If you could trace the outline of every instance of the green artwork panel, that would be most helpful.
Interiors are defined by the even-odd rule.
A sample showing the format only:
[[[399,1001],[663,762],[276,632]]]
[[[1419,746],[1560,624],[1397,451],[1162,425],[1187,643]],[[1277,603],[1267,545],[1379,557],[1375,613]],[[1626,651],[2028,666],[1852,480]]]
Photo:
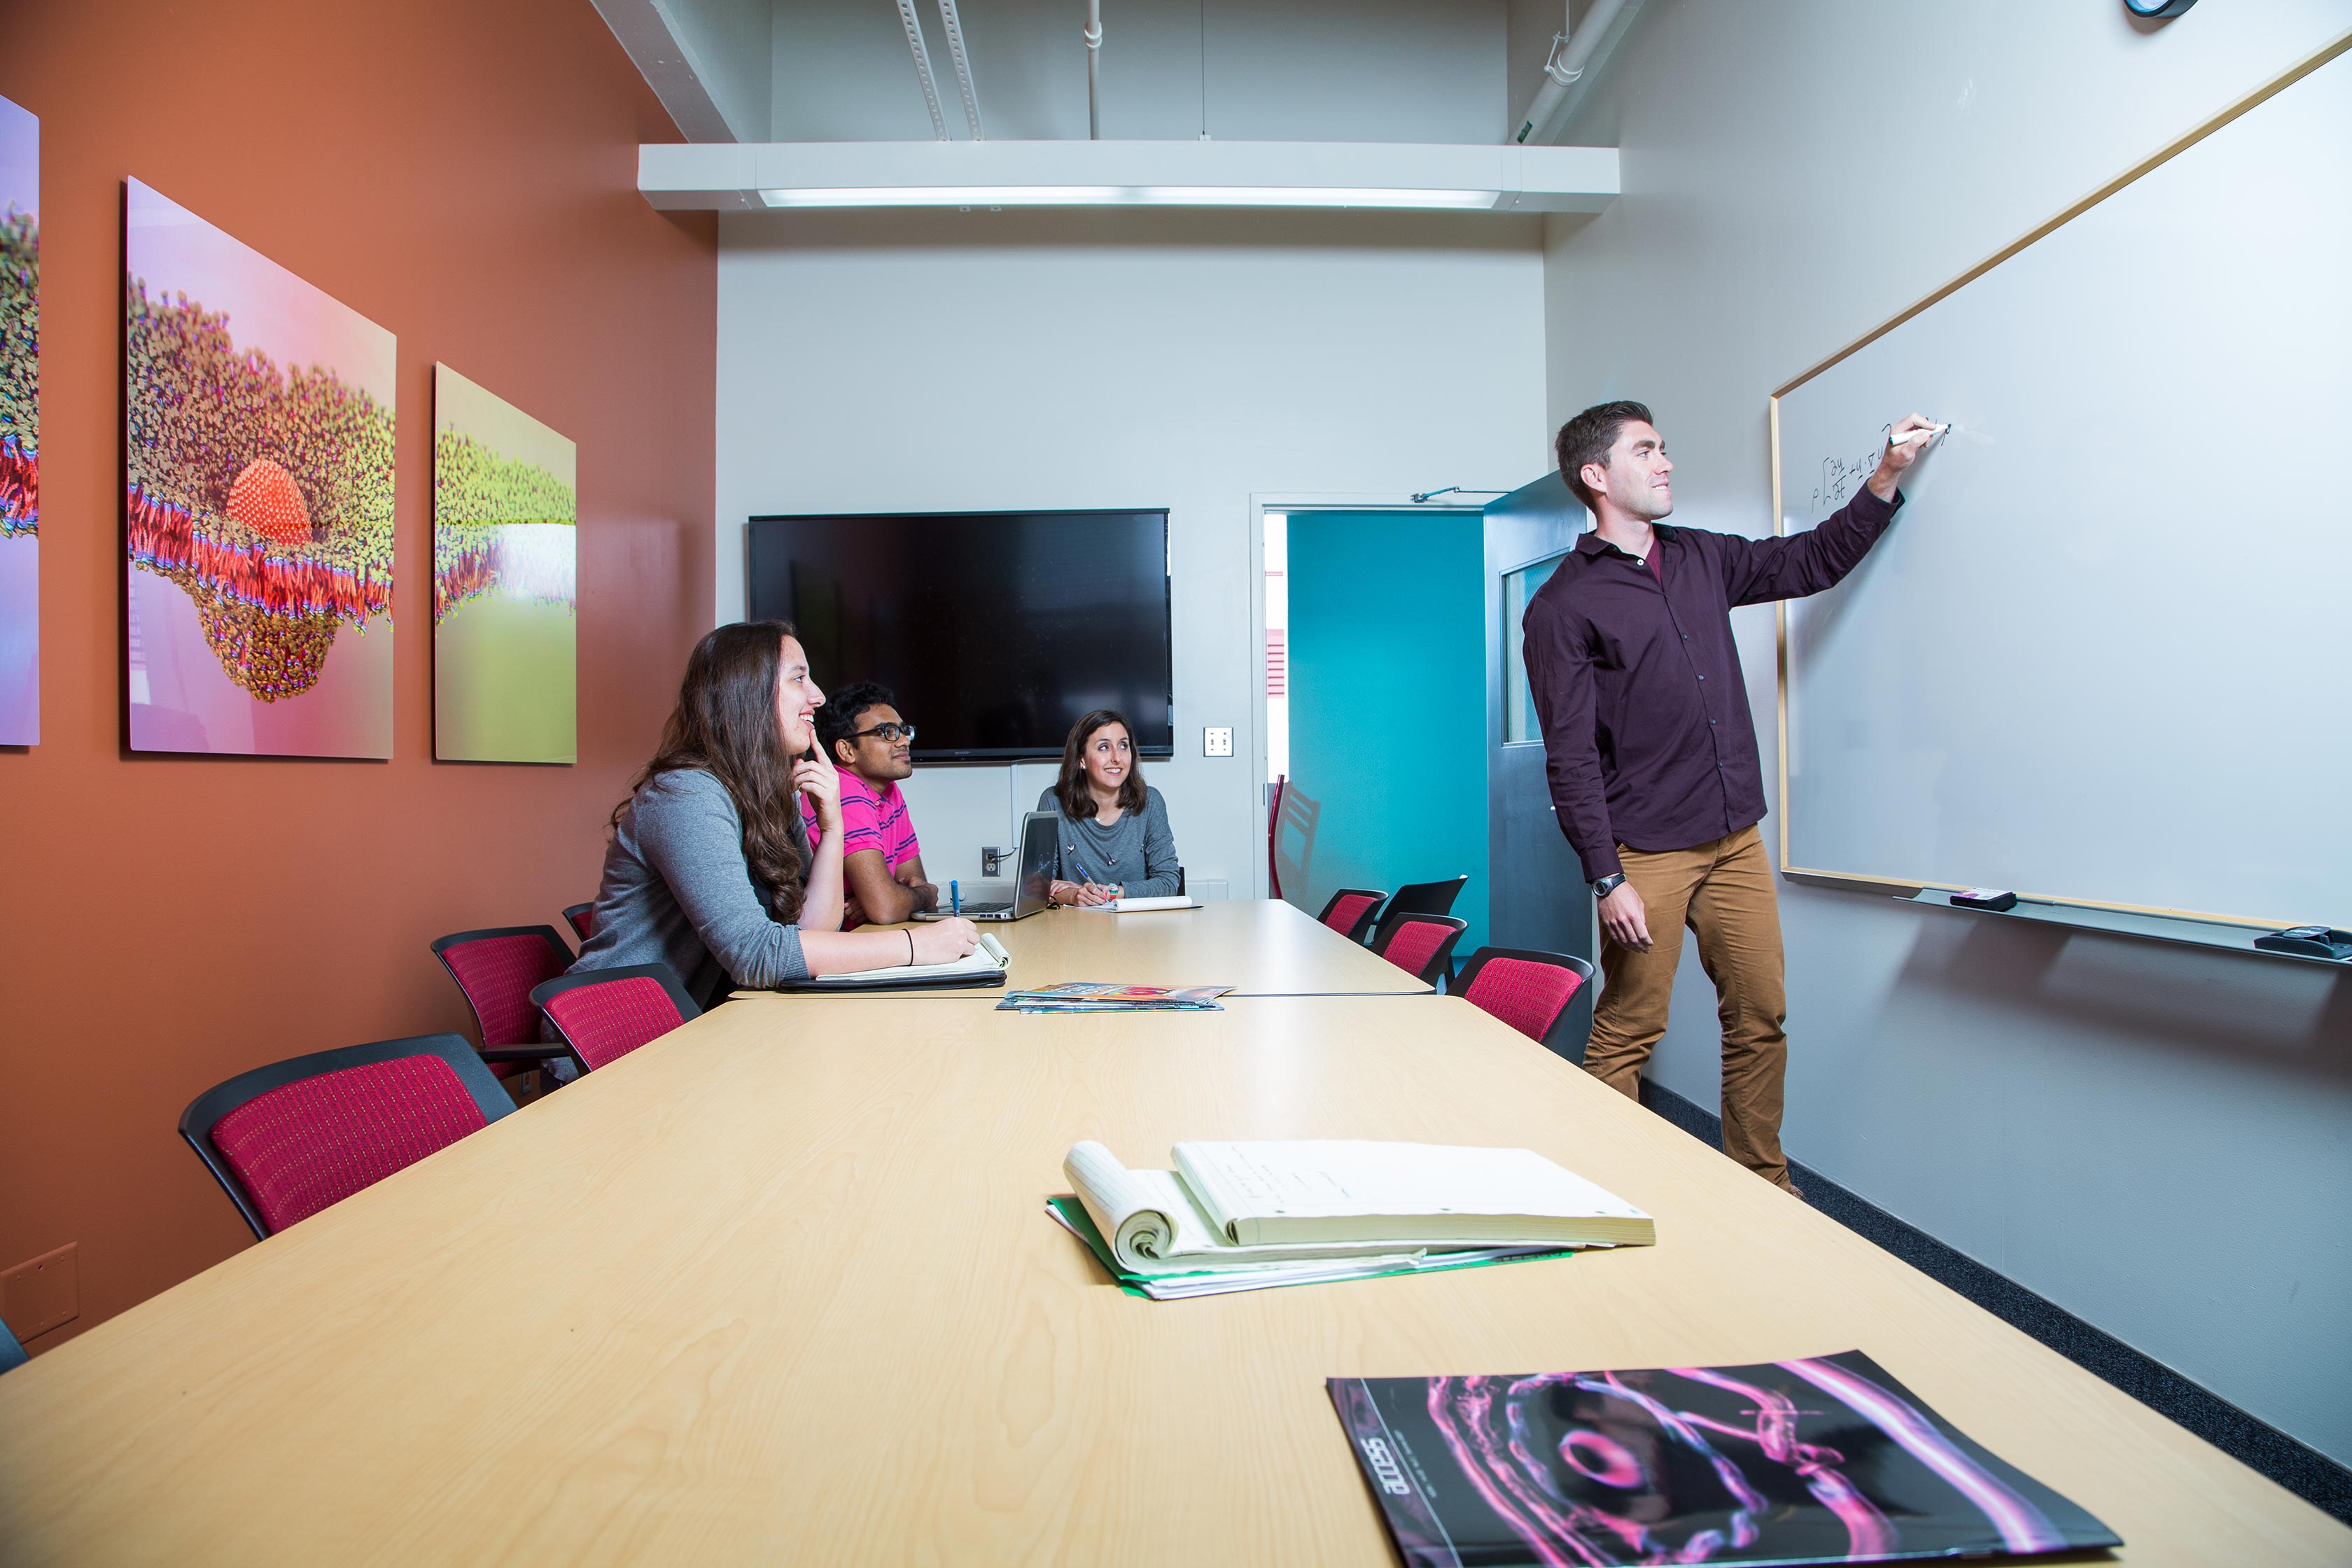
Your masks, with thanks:
[[[576,761],[576,445],[443,364],[436,364],[434,573],[436,756],[438,760],[566,763]]]

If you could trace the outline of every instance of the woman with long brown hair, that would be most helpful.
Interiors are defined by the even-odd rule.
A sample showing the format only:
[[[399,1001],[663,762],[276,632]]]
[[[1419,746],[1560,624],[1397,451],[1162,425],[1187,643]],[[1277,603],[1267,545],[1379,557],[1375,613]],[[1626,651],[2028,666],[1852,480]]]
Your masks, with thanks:
[[[892,965],[950,962],[972,950],[978,932],[971,921],[951,919],[908,931],[843,932],[842,837],[837,770],[814,759],[813,714],[824,700],[793,626],[780,620],[720,626],[696,646],[657,751],[616,807],[589,941],[572,972],[658,962],[667,963],[699,1005],[712,1006],[734,988],[766,988],[788,980]],[[803,822],[803,796],[814,810],[818,832],[813,843]]]
[[[1163,797],[1143,783],[1128,721],[1117,710],[1098,710],[1084,716],[1067,735],[1058,781],[1041,795],[1036,810],[1055,813],[1059,835],[1058,862],[1049,897],[1056,903],[1094,907],[1125,897],[1165,897],[1177,893],[1181,876]]]

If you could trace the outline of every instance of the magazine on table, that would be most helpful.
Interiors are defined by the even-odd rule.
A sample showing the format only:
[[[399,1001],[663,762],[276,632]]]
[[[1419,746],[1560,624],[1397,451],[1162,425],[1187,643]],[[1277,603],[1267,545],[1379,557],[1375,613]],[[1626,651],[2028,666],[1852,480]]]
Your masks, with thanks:
[[[1666,1563],[1801,1564],[1941,1557],[2026,1556],[2121,1545],[2118,1536],[2088,1512],[1968,1438],[1860,1351],[1752,1365],[1463,1376],[1328,1379],[1327,1385],[1343,1428],[1406,1568]]]
[[[1232,987],[1210,985],[1173,987],[1095,982],[1065,982],[1039,988],[1007,993],[997,1009],[1027,1012],[1073,1012],[1223,1011],[1217,998],[1231,992]]]

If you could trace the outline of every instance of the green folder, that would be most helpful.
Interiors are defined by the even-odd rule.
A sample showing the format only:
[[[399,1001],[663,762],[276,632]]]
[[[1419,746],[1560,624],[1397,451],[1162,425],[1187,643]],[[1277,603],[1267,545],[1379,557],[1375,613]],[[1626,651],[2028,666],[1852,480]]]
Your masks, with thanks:
[[[1074,1195],[1049,1196],[1045,1203],[1054,1215],[1086,1244],[1104,1269],[1125,1293],[1149,1300],[1190,1299],[1190,1294],[1223,1294],[1244,1289],[1281,1288],[1297,1284],[1340,1282],[1336,1279],[1288,1279],[1243,1282],[1248,1276],[1231,1268],[1141,1275],[1123,1269],[1082,1203]],[[1569,1258],[1575,1249],[1512,1250],[1500,1257],[1493,1250],[1425,1254],[1420,1261],[1339,1276],[1340,1279],[1368,1279],[1402,1274],[1429,1274],[1500,1264]],[[1223,1289],[1200,1290],[1180,1296],[1154,1296],[1150,1285],[1181,1281],[1227,1282]],[[1333,1268],[1345,1269],[1352,1260],[1343,1258],[1331,1260]]]

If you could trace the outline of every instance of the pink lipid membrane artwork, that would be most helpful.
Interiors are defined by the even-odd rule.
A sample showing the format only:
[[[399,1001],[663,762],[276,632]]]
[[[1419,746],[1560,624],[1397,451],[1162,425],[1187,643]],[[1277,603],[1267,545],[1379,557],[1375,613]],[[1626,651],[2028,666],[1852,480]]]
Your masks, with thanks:
[[[0,99],[0,745],[31,745],[38,741],[38,633],[39,417],[38,376],[39,221],[37,118],[6,99]]]
[[[127,668],[133,750],[381,757],[391,753],[394,337],[365,318],[135,180],[126,195],[126,568],[131,581]]]

